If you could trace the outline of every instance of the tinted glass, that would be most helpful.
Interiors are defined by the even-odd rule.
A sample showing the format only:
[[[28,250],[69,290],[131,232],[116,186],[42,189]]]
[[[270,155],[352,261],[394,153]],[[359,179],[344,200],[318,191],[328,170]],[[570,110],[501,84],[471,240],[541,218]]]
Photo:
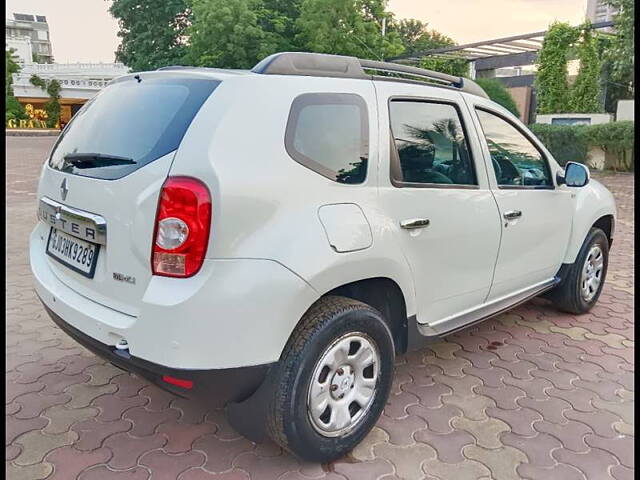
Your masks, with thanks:
[[[500,117],[482,110],[477,110],[478,115],[483,132],[488,145],[497,179],[498,185],[507,186],[519,186],[548,187],[553,185],[549,169],[543,156],[530,140],[525,137],[515,126]]]
[[[53,168],[78,175],[104,179],[120,178],[169,153],[176,150],[193,118],[206,99],[221,82],[201,79],[169,78],[145,78],[140,82],[132,78],[108,86],[82,108],[75,116],[60,136],[48,164]],[[74,154],[99,154],[106,157],[119,157],[132,160],[129,164],[115,164],[103,161],[104,165],[93,168],[79,168],[69,160]]]
[[[391,128],[401,168],[393,175],[402,177],[393,180],[411,183],[465,185],[477,185],[475,173],[464,131],[457,108],[451,104],[411,101],[392,101],[390,105]]]
[[[314,94],[301,94],[293,102],[286,130],[285,143],[287,151],[293,159],[320,174],[338,182],[351,184],[362,183],[366,177],[368,153],[368,125],[366,104],[360,96],[353,94]]]

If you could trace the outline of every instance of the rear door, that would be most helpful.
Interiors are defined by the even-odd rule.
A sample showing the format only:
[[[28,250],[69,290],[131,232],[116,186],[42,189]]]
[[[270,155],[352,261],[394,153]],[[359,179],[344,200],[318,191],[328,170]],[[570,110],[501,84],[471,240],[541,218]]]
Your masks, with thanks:
[[[92,275],[88,275],[51,255],[47,256],[50,267],[61,281],[82,295],[111,308],[132,315],[137,314],[146,287],[151,277],[150,259],[155,216],[160,189],[168,174],[176,150],[195,115],[220,82],[213,79],[186,73],[151,72],[121,78],[106,88],[79,111],[60,136],[42,173],[39,186],[39,200],[58,209],[63,219],[43,215],[43,220],[51,226],[49,235],[56,238],[61,230],[71,236],[72,247],[78,239],[91,240],[70,227],[69,218],[97,218],[104,222],[106,237],[99,248]],[[46,248],[48,238],[42,238]]]
[[[500,211],[501,219],[502,239],[492,287],[488,302],[550,281],[560,268],[571,231],[572,219],[572,193],[566,189],[558,188],[546,153],[535,137],[514,117],[496,107],[493,103],[479,97],[465,96],[472,113],[490,172],[491,187]]]
[[[381,151],[380,195],[383,206],[392,220],[398,241],[413,274],[417,304],[417,319],[419,323],[441,328],[455,317],[482,304],[489,292],[500,241],[500,221],[495,201],[489,187],[481,149],[468,112],[458,92],[441,88],[392,82],[375,82],[379,99]]]

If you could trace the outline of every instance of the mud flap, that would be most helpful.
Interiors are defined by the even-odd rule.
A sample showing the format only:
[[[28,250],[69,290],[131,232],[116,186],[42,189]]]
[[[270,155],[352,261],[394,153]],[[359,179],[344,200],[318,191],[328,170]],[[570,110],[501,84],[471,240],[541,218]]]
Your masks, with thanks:
[[[226,418],[233,429],[248,439],[256,443],[261,443],[268,439],[266,424],[268,408],[273,398],[276,385],[274,380],[276,368],[271,367],[264,380],[258,388],[251,396],[240,402],[228,402],[224,409]]]

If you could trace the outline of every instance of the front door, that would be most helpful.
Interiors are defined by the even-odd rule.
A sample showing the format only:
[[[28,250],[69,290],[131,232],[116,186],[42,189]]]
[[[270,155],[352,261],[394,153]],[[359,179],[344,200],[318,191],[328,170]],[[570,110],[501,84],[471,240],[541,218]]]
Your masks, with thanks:
[[[379,177],[381,201],[398,239],[398,247],[402,249],[413,275],[415,290],[418,323],[443,326],[451,319],[482,304],[489,292],[500,241],[500,220],[498,210],[487,180],[487,174],[478,137],[470,132],[471,119],[459,92],[434,87],[388,82],[375,82],[379,98],[381,169]]]
[[[544,150],[516,119],[494,109],[490,103],[478,98],[466,97],[478,128],[487,162],[491,167],[490,180],[501,215],[502,239],[492,287],[487,301],[491,301],[546,282],[553,278],[561,266],[571,231],[572,217],[572,206],[571,193],[568,189],[557,186]]]

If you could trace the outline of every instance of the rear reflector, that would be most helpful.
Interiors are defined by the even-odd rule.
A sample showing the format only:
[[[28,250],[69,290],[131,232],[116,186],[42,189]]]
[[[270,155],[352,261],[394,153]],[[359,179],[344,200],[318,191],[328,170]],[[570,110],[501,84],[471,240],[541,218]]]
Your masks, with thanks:
[[[162,378],[163,381],[170,384],[186,389],[192,389],[193,385],[193,381],[190,380],[180,379],[171,376],[165,375]]]

